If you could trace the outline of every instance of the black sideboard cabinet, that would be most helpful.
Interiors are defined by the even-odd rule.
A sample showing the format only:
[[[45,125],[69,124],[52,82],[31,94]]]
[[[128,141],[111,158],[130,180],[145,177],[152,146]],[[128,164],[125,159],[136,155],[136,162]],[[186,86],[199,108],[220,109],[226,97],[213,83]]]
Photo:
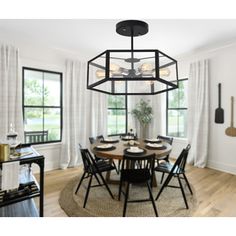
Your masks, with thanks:
[[[17,148],[16,151],[22,153],[30,153],[30,154],[20,157],[15,160],[9,160],[9,162],[15,161],[19,161],[21,165],[25,165],[20,172],[20,183],[19,188],[11,191],[4,191],[0,189],[0,217],[39,217],[37,216],[43,217],[44,211],[44,156],[39,154],[34,148],[28,145],[21,145],[21,147]],[[31,166],[34,163],[38,165],[40,170],[39,184],[32,173]],[[33,198],[39,197],[39,203],[37,207]],[[2,168],[2,162],[0,162],[0,168]]]

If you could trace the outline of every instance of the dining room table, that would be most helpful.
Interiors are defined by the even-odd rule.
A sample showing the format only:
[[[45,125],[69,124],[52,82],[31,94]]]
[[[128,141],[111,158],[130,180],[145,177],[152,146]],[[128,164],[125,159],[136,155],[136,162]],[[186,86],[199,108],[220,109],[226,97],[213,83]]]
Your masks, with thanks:
[[[112,138],[106,138],[108,139],[101,140],[97,140],[95,143],[91,144],[90,149],[93,154],[100,158],[109,159],[110,163],[111,163],[115,160],[123,160],[124,155],[125,153],[130,154],[136,154],[134,153],[128,153],[127,150],[129,151],[133,147],[138,147],[138,148],[143,150],[143,153],[136,153],[139,155],[144,155],[155,154],[155,158],[158,162],[159,161],[163,160],[171,151],[172,150],[172,146],[166,142],[160,140],[154,139],[132,139],[126,138],[128,139],[116,138],[118,139]],[[106,175],[106,179],[107,183],[119,184],[119,180],[117,180],[111,179],[111,171],[108,171]],[[157,182],[155,174],[153,176],[153,187],[157,187]],[[104,148],[102,147],[107,147],[105,145],[109,148]],[[160,145],[155,145],[157,143]]]

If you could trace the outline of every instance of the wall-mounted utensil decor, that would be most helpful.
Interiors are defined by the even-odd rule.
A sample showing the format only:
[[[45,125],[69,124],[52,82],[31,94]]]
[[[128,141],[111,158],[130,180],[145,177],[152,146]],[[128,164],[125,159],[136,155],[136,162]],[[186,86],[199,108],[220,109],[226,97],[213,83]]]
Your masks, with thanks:
[[[235,97],[231,96],[231,120],[230,127],[229,127],[225,130],[225,134],[232,137],[236,137],[236,128],[232,126],[234,126],[234,98]]]
[[[224,111],[221,107],[221,83],[219,83],[218,86],[218,106],[219,106],[215,111],[215,123],[220,123],[220,124],[224,123]]]

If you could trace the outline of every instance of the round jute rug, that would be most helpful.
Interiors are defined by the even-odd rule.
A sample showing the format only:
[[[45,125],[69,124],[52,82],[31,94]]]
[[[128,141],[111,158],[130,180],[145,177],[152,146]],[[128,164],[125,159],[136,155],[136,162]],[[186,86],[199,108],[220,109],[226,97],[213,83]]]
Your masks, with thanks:
[[[70,180],[61,192],[59,199],[59,204],[68,216],[73,217],[121,217],[123,212],[124,196],[121,197],[121,201],[118,201],[118,191],[119,185],[111,184],[109,186],[115,198],[113,200],[104,186],[91,188],[90,191],[87,203],[86,208],[83,208],[83,204],[88,182],[88,178],[84,180],[77,194],[75,194],[75,191],[81,176],[81,175]],[[193,186],[192,185],[193,195],[190,194],[186,186],[184,185],[189,208],[190,209],[186,209],[180,189],[172,188],[165,188],[158,200],[155,201],[159,216],[166,217],[184,217],[191,216],[197,207],[197,202]],[[133,217],[154,217],[155,215],[151,202],[134,203],[128,203],[127,207],[126,216]],[[146,186],[133,185],[130,187],[129,200],[148,198],[148,190]],[[153,188],[153,196],[155,198],[160,188],[160,183],[157,188]],[[171,184],[176,185],[178,184],[174,177]],[[94,179],[92,184],[97,184],[96,180]]]

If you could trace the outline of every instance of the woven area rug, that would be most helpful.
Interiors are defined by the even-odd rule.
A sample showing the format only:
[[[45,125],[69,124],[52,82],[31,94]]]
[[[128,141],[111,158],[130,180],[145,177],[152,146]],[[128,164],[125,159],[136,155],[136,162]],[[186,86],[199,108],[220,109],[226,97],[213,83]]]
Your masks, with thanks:
[[[111,184],[109,186],[115,198],[113,200],[104,186],[91,188],[90,191],[87,203],[86,208],[83,208],[84,197],[86,192],[86,188],[88,183],[88,179],[85,179],[82,184],[76,196],[75,191],[81,176],[79,176],[70,180],[61,192],[59,199],[59,204],[68,216],[73,217],[121,217],[123,212],[124,196],[121,197],[121,201],[118,201],[118,191],[119,185]],[[184,217],[191,216],[196,209],[197,203],[193,186],[192,185],[193,195],[190,194],[185,184],[184,184],[186,196],[188,201],[189,209],[186,209],[180,189],[172,188],[165,188],[158,200],[155,201],[159,216],[166,217]],[[126,216],[133,217],[154,217],[155,215],[151,202],[143,202],[139,203],[128,203],[127,207]],[[129,199],[137,199],[148,198],[148,189],[144,186],[140,186],[131,185],[130,190]],[[160,183],[158,188],[153,188],[153,196],[155,198],[160,188]],[[171,184],[176,185],[177,182],[174,177]],[[97,184],[96,180],[94,179],[92,184]],[[111,176],[117,179],[117,176]],[[157,179],[161,180],[158,175]]]

